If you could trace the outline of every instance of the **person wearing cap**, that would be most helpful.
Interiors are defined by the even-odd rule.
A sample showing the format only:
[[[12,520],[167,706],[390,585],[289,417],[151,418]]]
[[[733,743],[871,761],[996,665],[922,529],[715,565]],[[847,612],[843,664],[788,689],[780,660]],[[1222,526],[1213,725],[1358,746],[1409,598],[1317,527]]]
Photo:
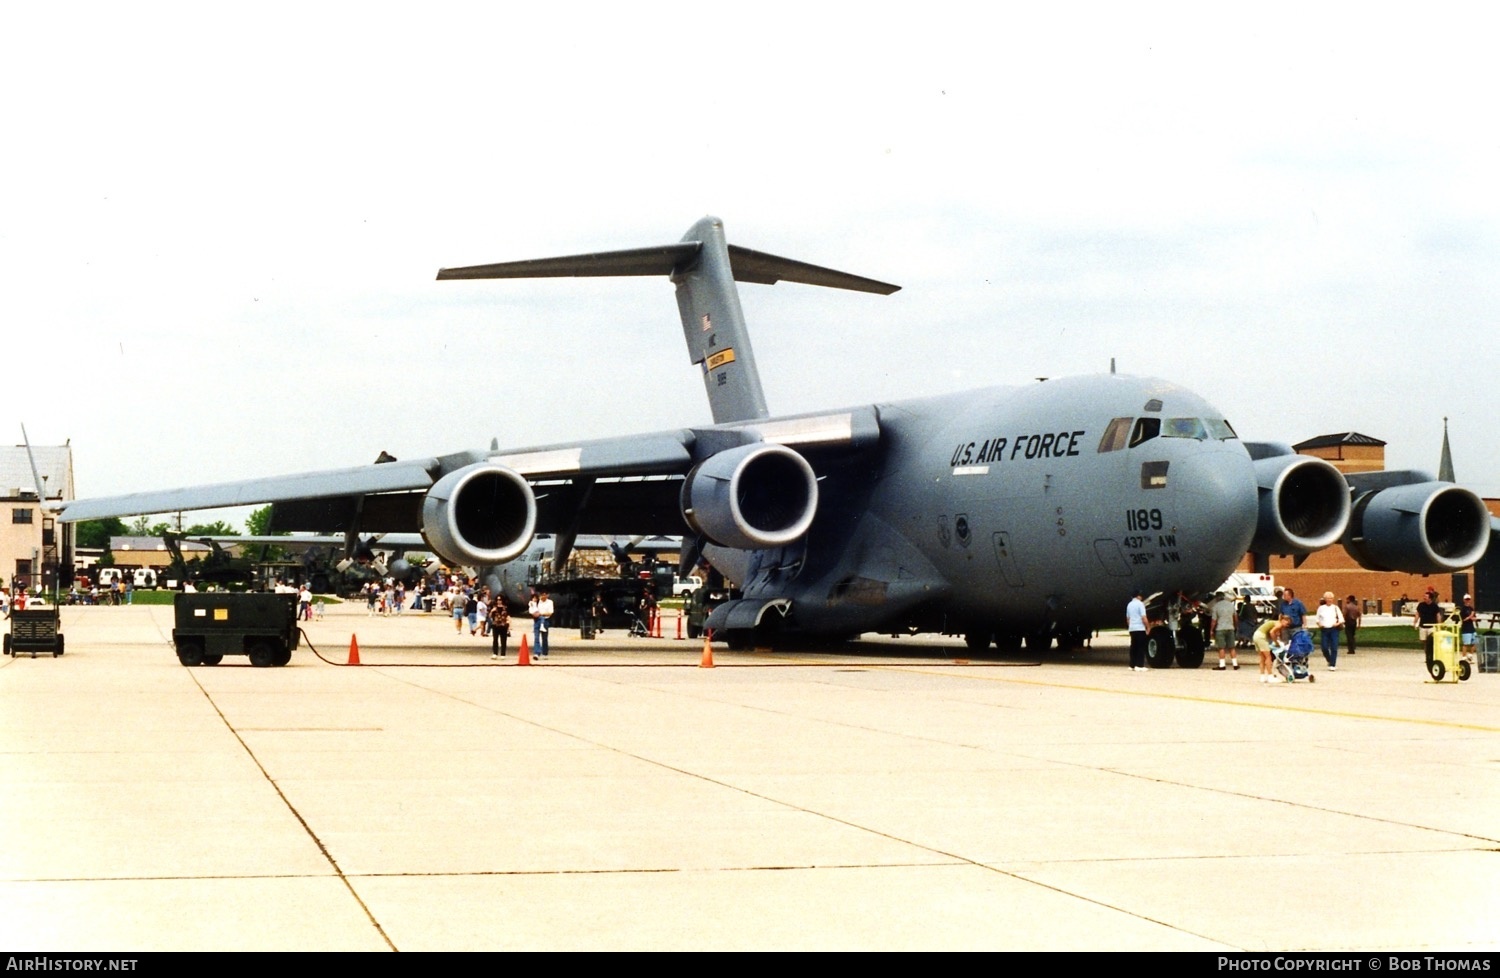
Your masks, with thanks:
[[[1235,671],[1239,669],[1235,647],[1235,622],[1236,612],[1234,602],[1223,592],[1217,592],[1210,610],[1219,658],[1217,669],[1221,671],[1226,669],[1226,656]]]
[[[1423,599],[1417,606],[1413,622],[1418,631],[1424,647],[1427,668],[1430,674],[1433,660],[1433,631],[1440,619],[1441,611],[1438,605],[1436,589],[1428,587]]]
[[[1460,618],[1460,630],[1461,644],[1465,655],[1472,653],[1477,641],[1477,618],[1471,595],[1465,594],[1459,610]]]

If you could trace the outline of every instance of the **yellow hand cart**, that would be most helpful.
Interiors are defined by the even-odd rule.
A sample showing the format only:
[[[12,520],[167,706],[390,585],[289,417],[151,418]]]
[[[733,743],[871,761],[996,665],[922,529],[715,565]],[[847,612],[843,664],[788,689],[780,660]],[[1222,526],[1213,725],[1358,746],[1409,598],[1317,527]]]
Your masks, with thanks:
[[[1476,665],[1461,647],[1461,627],[1459,615],[1455,613],[1433,628],[1433,654],[1430,672],[1433,680],[1439,682],[1451,682],[1468,681]]]

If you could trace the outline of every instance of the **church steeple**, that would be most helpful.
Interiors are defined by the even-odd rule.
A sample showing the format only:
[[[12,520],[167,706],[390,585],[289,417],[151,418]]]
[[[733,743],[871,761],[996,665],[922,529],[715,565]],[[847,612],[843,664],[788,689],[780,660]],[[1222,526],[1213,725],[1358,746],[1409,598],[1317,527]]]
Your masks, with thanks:
[[[1444,420],[1444,430],[1438,476],[1439,481],[1452,483],[1456,481],[1453,467],[1448,434],[1448,419],[1445,415]]]

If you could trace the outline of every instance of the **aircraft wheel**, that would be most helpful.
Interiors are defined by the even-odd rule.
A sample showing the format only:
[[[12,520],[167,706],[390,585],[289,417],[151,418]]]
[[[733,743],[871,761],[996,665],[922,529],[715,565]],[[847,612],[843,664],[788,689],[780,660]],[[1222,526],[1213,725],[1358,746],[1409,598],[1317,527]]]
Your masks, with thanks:
[[[728,647],[731,651],[753,651],[755,646],[755,634],[753,629],[731,629],[726,631],[725,639]]]
[[[986,651],[992,643],[993,633],[986,631],[975,630],[966,633],[964,639],[966,647],[972,652],[978,653]]]
[[[1456,668],[1459,681],[1467,681],[1471,675],[1471,666],[1467,659],[1459,660]]]
[[[1050,649],[1052,642],[1052,635],[1049,631],[1028,632],[1025,637],[1026,648],[1029,653],[1038,654],[1045,653]]]
[[[1057,637],[1057,646],[1060,651],[1075,651],[1081,648],[1089,636],[1088,630],[1080,628],[1072,628],[1060,632]]]
[[[202,665],[204,658],[203,645],[199,640],[182,640],[177,643],[177,656],[182,666],[191,667]]]
[[[1177,665],[1181,668],[1194,669],[1201,667],[1205,657],[1204,649],[1193,650],[1188,648],[1178,650],[1175,657]]]
[[[1019,633],[1001,632],[995,636],[996,645],[1002,653],[1013,654],[1018,652],[1022,649],[1023,639]]]
[[[1434,660],[1429,668],[1429,672],[1435,681],[1442,681],[1446,671],[1442,661]]]
[[[203,665],[213,666],[218,665],[223,659],[223,654],[205,654],[203,657]]]
[[[1171,666],[1176,652],[1173,642],[1171,631],[1165,626],[1158,626],[1149,632],[1146,653],[1147,665],[1153,668],[1167,668]]]
[[[269,642],[263,641],[257,641],[249,646],[248,653],[252,665],[259,668],[269,667],[275,664],[276,653]]]
[[[1183,668],[1199,668],[1204,660],[1206,648],[1206,644],[1203,633],[1197,627],[1189,627],[1184,629],[1179,633],[1182,640],[1183,647],[1176,652],[1176,663]]]

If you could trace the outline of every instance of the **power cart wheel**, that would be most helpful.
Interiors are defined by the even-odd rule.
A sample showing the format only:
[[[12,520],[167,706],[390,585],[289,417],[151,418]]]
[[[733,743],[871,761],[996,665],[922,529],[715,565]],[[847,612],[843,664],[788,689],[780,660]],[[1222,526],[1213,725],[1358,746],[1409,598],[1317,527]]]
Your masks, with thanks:
[[[250,644],[247,650],[251,664],[258,668],[266,668],[276,664],[276,652],[269,642],[259,641]]]
[[[204,660],[203,644],[198,640],[184,639],[177,642],[177,656],[182,666],[191,667],[201,665]]]

